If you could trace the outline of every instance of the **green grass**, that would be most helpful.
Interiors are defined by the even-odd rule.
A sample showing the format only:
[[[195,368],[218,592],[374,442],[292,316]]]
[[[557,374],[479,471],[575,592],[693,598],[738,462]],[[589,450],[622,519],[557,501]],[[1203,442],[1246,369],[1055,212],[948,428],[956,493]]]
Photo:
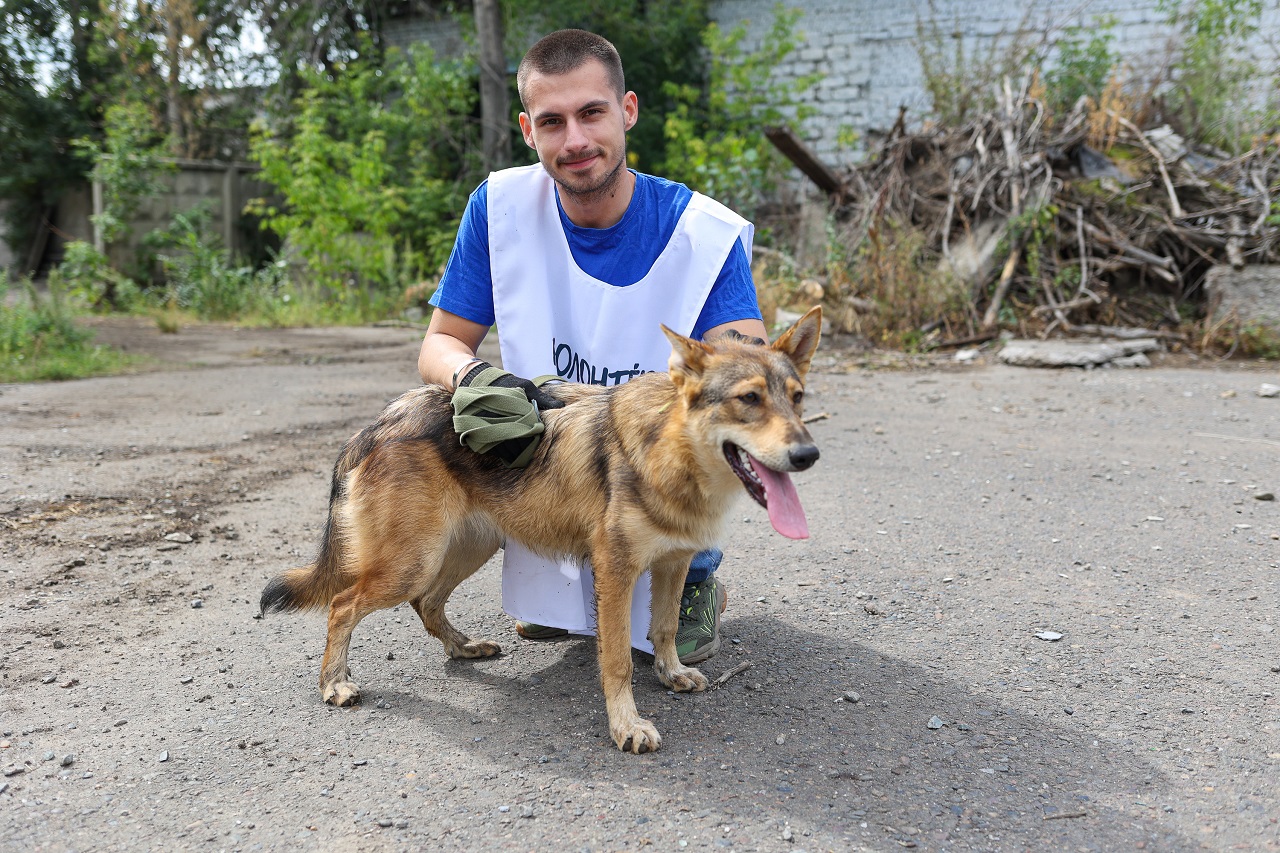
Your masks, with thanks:
[[[138,364],[140,360],[110,348],[91,344],[92,333],[75,323],[74,313],[56,289],[42,295],[27,281],[20,292],[12,293],[7,279],[0,275],[0,383],[72,379],[120,373]]]

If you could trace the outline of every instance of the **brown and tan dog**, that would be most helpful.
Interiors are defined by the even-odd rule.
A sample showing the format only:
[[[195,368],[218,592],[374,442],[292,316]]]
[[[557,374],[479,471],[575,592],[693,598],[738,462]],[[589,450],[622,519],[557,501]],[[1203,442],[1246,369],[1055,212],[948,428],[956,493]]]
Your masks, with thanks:
[[[651,570],[651,631],[655,672],[664,686],[676,691],[703,691],[708,681],[697,669],[680,664],[674,644],[682,586],[692,555],[719,543],[728,513],[743,488],[767,509],[776,530],[795,539],[807,536],[806,520],[787,472],[808,469],[819,454],[801,418],[804,381],[820,335],[821,309],[813,308],[771,346],[730,335],[701,343],[663,329],[674,346],[667,374],[650,372],[620,386],[552,385],[544,389],[566,401],[566,407],[542,413],[546,431],[530,466],[516,470],[462,447],[453,426],[449,391],[431,384],[393,400],[376,421],[347,442],[335,466],[327,524],[316,563],[277,575],[261,593],[262,612],[329,606],[328,637],[320,675],[322,699],[340,707],[359,700],[347,663],[351,632],[367,614],[408,601],[452,658],[479,658],[500,653],[495,641],[470,639],[448,622],[443,609],[454,588],[486,562],[507,536],[548,557],[590,558],[595,580],[599,661],[611,735],[619,748],[639,753],[658,749],[662,740],[652,723],[638,715],[631,688],[630,612],[633,589],[643,570]]]

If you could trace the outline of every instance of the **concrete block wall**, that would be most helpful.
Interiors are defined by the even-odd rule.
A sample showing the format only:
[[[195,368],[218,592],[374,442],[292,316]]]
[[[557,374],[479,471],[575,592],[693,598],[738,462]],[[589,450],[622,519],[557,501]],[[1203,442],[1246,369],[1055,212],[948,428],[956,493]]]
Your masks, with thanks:
[[[818,111],[800,129],[805,141],[831,166],[854,163],[864,151],[866,138],[891,129],[902,105],[907,108],[907,127],[918,127],[930,109],[917,49],[919,21],[936,21],[939,31],[960,37],[969,56],[996,39],[1004,42],[1021,27],[1036,33],[1072,25],[1089,26],[1106,15],[1115,19],[1113,49],[1127,57],[1135,69],[1147,70],[1164,61],[1174,34],[1156,0],[1089,0],[1079,3],[997,0],[811,0],[785,0],[785,6],[804,12],[797,26],[804,35],[804,43],[777,72],[792,77],[818,71],[825,75],[804,100]],[[772,23],[775,0],[711,0],[711,17],[726,29],[746,21],[748,28],[747,47],[758,43]],[[1280,10],[1270,3],[1253,53],[1260,61],[1275,64],[1276,58],[1266,39],[1280,29]],[[856,132],[864,142],[849,150],[837,143],[842,128]]]

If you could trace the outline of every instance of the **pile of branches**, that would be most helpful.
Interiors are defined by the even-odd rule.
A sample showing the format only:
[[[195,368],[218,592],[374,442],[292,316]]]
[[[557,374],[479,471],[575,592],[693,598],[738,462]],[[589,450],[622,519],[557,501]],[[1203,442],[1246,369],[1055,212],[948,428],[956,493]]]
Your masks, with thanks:
[[[1038,99],[1005,86],[994,109],[959,127],[937,127],[907,134],[901,121],[866,161],[842,176],[833,193],[851,245],[862,245],[886,223],[907,224],[920,233],[942,270],[960,278],[969,291],[967,317],[945,319],[948,338],[977,337],[1014,324],[1022,334],[1113,331],[1117,327],[1146,327],[1143,332],[1175,337],[1204,314],[1204,275],[1213,264],[1271,263],[1277,260],[1277,225],[1273,202],[1280,201],[1280,152],[1273,138],[1240,156],[1196,150],[1167,126],[1143,129],[1121,112],[1099,109],[1084,99],[1065,115],[1052,116]],[[828,292],[828,300],[859,302],[856,277],[844,294]]]

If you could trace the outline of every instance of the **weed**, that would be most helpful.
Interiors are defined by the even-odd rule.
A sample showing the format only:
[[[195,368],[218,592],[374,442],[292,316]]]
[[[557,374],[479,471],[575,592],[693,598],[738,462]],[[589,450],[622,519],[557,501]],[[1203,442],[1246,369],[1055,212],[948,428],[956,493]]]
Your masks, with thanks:
[[[6,276],[0,273],[0,382],[71,379],[120,372],[136,360],[109,348],[91,344],[91,333],[76,324],[73,313],[58,282],[51,282],[49,292],[43,295],[27,280],[22,283],[20,292],[14,293]]]

